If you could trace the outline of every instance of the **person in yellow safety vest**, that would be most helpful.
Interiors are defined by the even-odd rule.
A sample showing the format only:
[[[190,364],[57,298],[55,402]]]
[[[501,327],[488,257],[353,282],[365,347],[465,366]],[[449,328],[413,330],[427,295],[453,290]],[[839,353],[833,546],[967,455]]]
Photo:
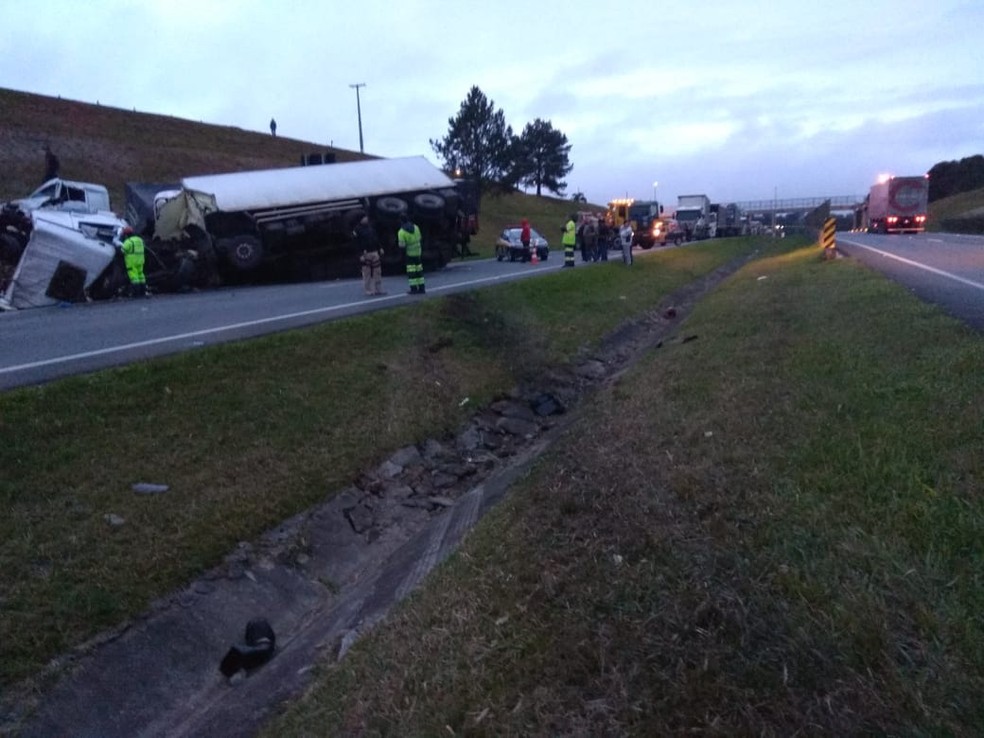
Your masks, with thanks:
[[[145,296],[147,292],[144,272],[145,254],[145,246],[142,238],[134,232],[132,228],[127,226],[122,229],[120,236],[120,249],[123,255],[125,265],[130,284],[129,295],[134,296]]]
[[[576,215],[571,215],[564,228],[562,239],[562,244],[564,247],[564,268],[573,268],[575,265],[574,251],[576,242]]]
[[[422,236],[419,227],[413,223],[408,216],[404,216],[398,234],[398,245],[401,250],[405,250],[406,256],[406,268],[410,288],[408,294],[425,294],[425,285],[422,260]]]

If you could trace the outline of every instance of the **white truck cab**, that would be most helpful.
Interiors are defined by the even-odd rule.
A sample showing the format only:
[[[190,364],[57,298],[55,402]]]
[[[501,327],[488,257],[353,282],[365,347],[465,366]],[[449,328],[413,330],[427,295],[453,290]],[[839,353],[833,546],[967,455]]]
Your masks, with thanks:
[[[97,184],[71,181],[56,178],[46,182],[25,198],[13,202],[27,212],[43,208],[48,209],[87,213],[110,212],[110,200],[107,188]]]

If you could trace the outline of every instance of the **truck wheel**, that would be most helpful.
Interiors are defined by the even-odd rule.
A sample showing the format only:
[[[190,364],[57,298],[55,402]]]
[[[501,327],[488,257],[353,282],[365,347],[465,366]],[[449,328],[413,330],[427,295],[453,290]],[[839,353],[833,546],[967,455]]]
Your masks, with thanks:
[[[407,202],[399,198],[386,196],[379,198],[375,204],[376,211],[379,215],[386,216],[393,218],[404,215],[408,210]]]
[[[234,237],[222,239],[217,243],[217,248],[224,256],[228,263],[237,269],[244,271],[253,269],[259,265],[263,257],[263,247],[260,239],[252,235],[239,235]]]
[[[431,219],[437,217],[443,216],[446,203],[444,198],[439,195],[431,193],[423,193],[415,196],[413,200],[414,210],[414,215],[422,219]]]

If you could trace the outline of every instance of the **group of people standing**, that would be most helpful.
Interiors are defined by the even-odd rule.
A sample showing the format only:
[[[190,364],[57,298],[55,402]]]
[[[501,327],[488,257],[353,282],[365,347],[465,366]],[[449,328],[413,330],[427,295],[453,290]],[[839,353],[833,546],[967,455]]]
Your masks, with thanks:
[[[586,220],[579,229],[576,223],[577,215],[573,213],[565,225],[562,240],[565,257],[564,268],[575,267],[574,251],[580,235],[583,261],[607,261],[609,234],[602,230],[602,224],[591,219]],[[364,291],[367,296],[385,295],[382,286],[382,263],[384,250],[377,232],[365,214],[352,232],[359,249]],[[397,245],[405,253],[406,269],[409,285],[409,294],[426,294],[422,258],[422,236],[420,228],[405,214],[397,234]],[[144,244],[142,238],[127,226],[118,235],[117,244],[122,254],[130,284],[129,295],[134,296],[148,295],[144,273]],[[625,264],[632,264],[632,230],[629,223],[625,223],[618,232]],[[530,241],[530,227],[527,219],[523,219],[521,241],[528,250]]]
[[[575,266],[575,251],[579,238],[581,243],[582,261],[587,262],[607,261],[609,247],[612,237],[611,227],[604,220],[595,218],[586,218],[579,228],[577,224],[578,217],[576,213],[571,214],[563,230],[562,243],[564,247],[565,257],[564,268],[571,268]],[[630,222],[626,221],[617,231],[618,242],[622,250],[624,264],[632,265],[632,245],[634,234]]]

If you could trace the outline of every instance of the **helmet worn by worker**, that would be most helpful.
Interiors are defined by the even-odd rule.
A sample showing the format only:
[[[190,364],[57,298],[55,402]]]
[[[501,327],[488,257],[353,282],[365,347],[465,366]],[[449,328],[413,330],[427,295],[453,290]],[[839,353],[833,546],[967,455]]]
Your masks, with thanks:
[[[128,238],[134,234],[133,228],[129,226],[125,226],[121,232],[121,238],[124,239]]]

